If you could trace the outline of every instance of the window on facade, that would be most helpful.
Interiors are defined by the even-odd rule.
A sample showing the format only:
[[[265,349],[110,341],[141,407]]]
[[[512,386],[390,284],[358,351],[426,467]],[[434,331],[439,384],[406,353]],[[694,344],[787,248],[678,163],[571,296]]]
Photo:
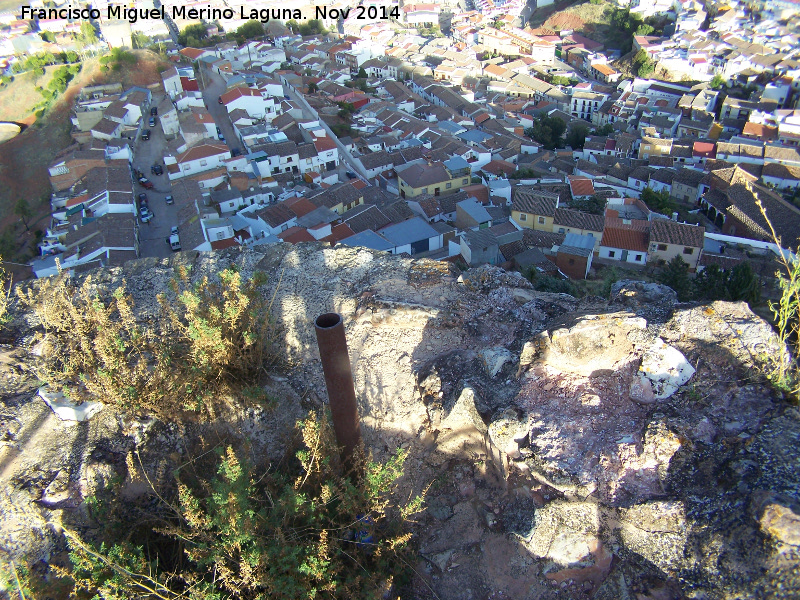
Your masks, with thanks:
[[[428,188],[426,187],[427,188],[422,188],[422,193],[427,194],[428,192]]]
[[[446,182],[446,189],[451,189],[452,185],[452,184],[448,182],[447,184]]]
[[[641,262],[642,258],[642,255],[638,254],[635,257],[635,261]]]
[[[200,166],[205,166],[207,165],[207,161],[205,160],[201,160],[200,162]]]
[[[527,214],[525,213],[520,213],[520,221],[527,221]]]
[[[563,234],[565,233],[565,229],[563,228],[559,228],[558,233]]]
[[[610,259],[615,257],[615,251],[609,251],[608,255]]]
[[[693,248],[689,247],[684,247],[683,252],[684,255],[689,255],[693,254],[694,250]]]
[[[468,179],[467,178],[463,178],[465,179],[462,179],[462,184],[465,185],[468,183]]]
[[[538,217],[538,222],[540,225],[544,225],[545,223],[545,218],[543,217]]]
[[[663,244],[659,244],[657,247],[658,251],[666,251],[667,249],[667,245]]]
[[[215,235],[217,236],[217,240],[220,240],[225,239],[224,236],[224,232],[219,232]]]

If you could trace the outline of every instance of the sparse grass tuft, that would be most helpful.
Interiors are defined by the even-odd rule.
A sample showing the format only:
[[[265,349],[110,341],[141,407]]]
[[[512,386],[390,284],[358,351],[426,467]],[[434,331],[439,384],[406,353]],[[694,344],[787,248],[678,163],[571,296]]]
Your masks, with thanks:
[[[782,250],[779,259],[782,269],[775,273],[782,293],[778,303],[770,302],[769,306],[774,316],[780,342],[780,347],[773,362],[774,368],[767,375],[776,388],[791,396],[796,403],[800,397],[800,367],[797,362],[800,355],[800,255],[789,255]],[[769,227],[773,240],[780,249],[781,241],[772,224],[762,203],[758,199],[756,202]]]

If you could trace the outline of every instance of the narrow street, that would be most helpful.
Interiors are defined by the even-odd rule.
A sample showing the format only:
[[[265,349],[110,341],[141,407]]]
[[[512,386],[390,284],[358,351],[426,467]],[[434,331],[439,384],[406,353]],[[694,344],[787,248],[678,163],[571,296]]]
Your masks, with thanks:
[[[226,85],[224,80],[219,74],[215,73],[204,67],[201,67],[201,84],[203,87],[203,97],[206,105],[215,122],[222,132],[226,140],[227,145],[232,150],[237,149],[244,151],[229,118],[227,111],[224,105],[219,104],[218,99],[226,90]]]
[[[154,188],[147,190],[136,183],[134,187],[135,197],[144,192],[147,196],[149,209],[155,216],[147,223],[138,222],[139,229],[140,251],[142,257],[155,257],[162,258],[170,256],[172,252],[166,242],[170,232],[170,228],[178,223],[176,204],[167,205],[164,198],[171,193],[171,184],[165,172],[158,177],[151,172],[151,167],[157,163],[163,165],[163,156],[166,140],[157,117],[155,127],[147,127],[151,132],[149,141],[144,141],[139,137],[134,142],[134,156],[133,167],[139,170],[154,184]],[[152,106],[156,106],[163,99],[163,94],[154,94]],[[147,122],[150,117],[149,112],[141,117]]]

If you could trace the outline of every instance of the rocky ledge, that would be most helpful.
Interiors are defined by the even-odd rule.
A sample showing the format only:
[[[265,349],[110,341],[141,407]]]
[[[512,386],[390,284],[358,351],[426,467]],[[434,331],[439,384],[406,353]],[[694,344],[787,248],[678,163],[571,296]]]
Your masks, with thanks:
[[[2,401],[0,463],[0,548],[5,557],[47,563],[64,552],[63,525],[91,534],[97,524],[85,500],[113,488],[131,505],[144,506],[174,468],[195,456],[205,441],[239,443],[262,462],[278,457],[295,420],[308,408],[326,401],[312,319],[331,310],[344,314],[365,442],[379,460],[399,446],[410,451],[403,485],[410,491],[428,489],[426,510],[415,526],[420,553],[414,597],[450,599],[547,599],[796,598],[800,593],[800,412],[769,387],[763,375],[782,352],[772,329],[743,304],[717,302],[704,306],[678,304],[673,290],[658,285],[624,281],[615,284],[610,300],[535,292],[523,277],[489,266],[460,273],[448,264],[383,255],[369,250],[301,245],[205,254],[181,253],[168,261],[142,260],[91,274],[99,289],[128,288],[142,322],[158,314],[156,299],[180,263],[198,278],[233,264],[246,276],[258,270],[267,272],[291,367],[273,378],[270,393],[278,399],[278,410],[251,408],[203,422],[168,423],[106,407],[84,422],[62,421],[35,393],[33,334],[39,326],[32,314],[17,313],[10,327],[13,340],[0,354]]]

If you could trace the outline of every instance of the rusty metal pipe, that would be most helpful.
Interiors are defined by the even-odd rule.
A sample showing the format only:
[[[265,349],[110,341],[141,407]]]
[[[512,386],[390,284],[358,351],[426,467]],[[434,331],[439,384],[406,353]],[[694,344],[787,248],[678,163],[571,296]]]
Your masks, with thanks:
[[[350,466],[353,452],[361,443],[361,434],[354,386],[342,315],[336,313],[326,313],[317,317],[315,321],[316,333],[328,395],[334,430],[338,446],[343,447],[341,458],[346,465]]]

